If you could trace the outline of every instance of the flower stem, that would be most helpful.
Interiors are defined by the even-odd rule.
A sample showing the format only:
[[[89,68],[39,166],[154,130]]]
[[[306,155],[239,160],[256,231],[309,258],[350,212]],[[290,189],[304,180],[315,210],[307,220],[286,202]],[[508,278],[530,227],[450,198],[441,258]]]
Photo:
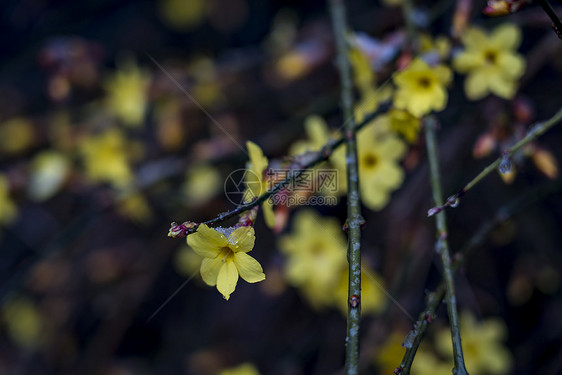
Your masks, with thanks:
[[[441,259],[443,270],[443,277],[445,285],[446,295],[447,309],[450,322],[454,357],[454,366],[453,373],[457,375],[463,375],[468,374],[465,367],[458,320],[458,316],[451,263],[447,238],[447,232],[445,212],[436,215],[437,235],[436,251],[441,255]],[[438,153],[435,133],[436,121],[434,117],[428,115],[424,122],[431,179],[432,193],[435,204],[441,206],[443,202],[439,169],[438,162]]]
[[[345,121],[346,161],[348,194],[347,203],[348,250],[349,276],[349,282],[348,295],[349,299],[347,325],[346,350],[346,375],[359,374],[359,338],[360,316],[361,280],[361,254],[360,250],[361,232],[363,221],[361,214],[357,155],[356,130],[354,118],[352,90],[351,69],[348,58],[348,47],[346,41],[347,28],[346,23],[345,7],[342,0],[330,0],[330,6],[337,53],[337,65],[340,73],[342,110]]]
[[[534,124],[528,131],[526,136],[506,151],[501,154],[503,155],[490,164],[468,183],[457,193],[449,197],[445,203],[440,204],[436,202],[437,205],[428,210],[428,216],[432,216],[442,211],[447,207],[452,205],[456,206],[460,198],[465,195],[468,191],[492,172],[499,166],[503,159],[509,158],[519,150],[534,140],[554,126],[560,123],[562,119],[562,107],[551,118],[546,121]]]

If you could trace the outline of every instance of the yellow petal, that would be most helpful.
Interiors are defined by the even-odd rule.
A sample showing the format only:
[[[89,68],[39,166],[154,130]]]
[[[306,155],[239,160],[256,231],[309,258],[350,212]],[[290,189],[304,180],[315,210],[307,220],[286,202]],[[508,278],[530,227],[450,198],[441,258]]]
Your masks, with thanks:
[[[505,53],[501,53],[498,57],[497,63],[501,70],[504,75],[510,77],[514,79],[518,79],[524,74],[526,65],[525,59],[518,54]]]
[[[482,71],[475,71],[467,76],[464,84],[466,96],[471,100],[477,100],[481,99],[486,96],[489,92],[487,77]]]
[[[442,86],[438,85],[437,85],[432,89],[431,96],[433,99],[431,107],[432,107],[434,111],[439,111],[443,110],[446,106],[447,102],[447,91]]]
[[[272,203],[268,200],[266,200],[262,205],[264,215],[264,219],[266,224],[269,228],[273,228],[275,225],[275,215],[273,211]]]
[[[463,73],[467,73],[474,69],[481,67],[484,63],[484,59],[482,53],[475,53],[471,51],[466,51],[458,54],[454,57],[453,62],[453,66],[458,72]]]
[[[327,125],[323,118],[319,116],[313,115],[306,118],[304,125],[308,136],[311,140],[314,146],[321,146],[313,150],[317,150],[327,142],[329,138],[328,129]]]
[[[234,255],[234,262],[242,279],[250,283],[253,283],[261,281],[265,279],[265,275],[262,268],[260,264],[257,260],[245,253],[239,252]]]
[[[518,48],[521,42],[521,30],[514,24],[509,23],[505,23],[495,28],[490,37],[491,41],[500,49],[505,50],[513,50]]]
[[[220,248],[228,245],[227,238],[222,234],[204,224],[201,224],[196,232],[187,236],[187,244],[198,254],[204,257],[213,258],[217,256]]]
[[[217,281],[217,289],[224,297],[227,301],[229,299],[230,295],[235,289],[238,279],[238,271],[236,266],[233,261],[226,261],[220,269],[218,274]]]
[[[255,239],[255,235],[254,228],[246,226],[235,229],[230,235],[228,239],[229,247],[235,252],[248,252],[252,250],[254,246]]]
[[[386,161],[382,161],[378,167],[378,173],[381,177],[379,181],[378,180],[379,185],[388,188],[396,188],[402,184],[404,178],[404,174],[402,168],[396,164]]]
[[[248,150],[251,166],[251,170],[260,177],[261,177],[268,164],[268,159],[264,155],[260,147],[251,141],[247,141],[246,145]]]
[[[217,283],[217,278],[220,270],[224,263],[222,257],[218,256],[214,258],[204,258],[201,262],[200,274],[204,282],[210,286],[215,286]]]
[[[445,66],[443,65],[436,65],[432,70],[435,75],[441,84],[445,85],[449,84],[452,78],[451,70]]]
[[[398,138],[393,136],[393,137],[388,136],[383,142],[378,145],[379,146],[376,151],[378,155],[379,154],[385,159],[398,159],[402,157],[405,153],[407,149],[405,143]],[[410,117],[412,115],[406,114]]]
[[[484,46],[488,45],[488,38],[484,30],[478,27],[471,27],[465,32],[461,38],[464,45],[469,49],[479,50],[483,48]]]
[[[489,77],[488,84],[491,92],[502,98],[507,99],[511,99],[515,95],[517,87],[514,81],[506,78],[500,75],[492,75]]]
[[[360,188],[361,192],[362,200],[365,206],[372,210],[376,211],[380,210],[385,207],[389,200],[390,195],[388,191],[383,189],[375,188],[373,190],[373,187],[363,183],[361,183]]]

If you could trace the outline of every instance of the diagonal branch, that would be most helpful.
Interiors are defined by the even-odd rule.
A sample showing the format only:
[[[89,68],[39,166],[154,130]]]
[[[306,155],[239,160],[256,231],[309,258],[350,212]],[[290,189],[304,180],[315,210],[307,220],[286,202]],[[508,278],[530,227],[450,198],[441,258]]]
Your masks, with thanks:
[[[560,123],[562,119],[562,107],[551,118],[543,122],[538,122],[531,127],[526,136],[506,151],[502,153],[502,156],[498,158],[488,166],[468,183],[457,193],[451,196],[443,203],[436,203],[437,205],[429,210],[428,211],[428,216],[432,216],[442,211],[449,206],[454,207],[458,205],[460,198],[464,196],[467,192],[502,164],[502,161],[507,161],[519,150],[534,140],[554,126]]]
[[[346,141],[345,134],[338,138],[331,140],[324,145],[320,151],[300,155],[295,157],[296,159],[303,160],[298,169],[293,173],[289,173],[285,179],[276,184],[269,190],[252,201],[239,206],[229,211],[218,214],[216,217],[201,223],[196,223],[187,221],[181,224],[172,223],[169,231],[168,236],[174,238],[182,238],[196,231],[200,224],[205,224],[211,226],[234,217],[259,205],[275,194],[279,192],[301,176],[305,171],[326,160],[331,156],[334,151]],[[392,103],[388,102],[381,105],[373,112],[366,116],[364,120],[356,126],[355,131],[358,131],[368,124],[379,115],[388,111]]]

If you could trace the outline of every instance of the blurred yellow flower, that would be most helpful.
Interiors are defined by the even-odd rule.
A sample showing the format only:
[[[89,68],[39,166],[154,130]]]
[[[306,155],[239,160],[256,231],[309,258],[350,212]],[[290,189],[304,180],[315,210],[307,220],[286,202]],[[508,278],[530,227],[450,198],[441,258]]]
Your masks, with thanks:
[[[10,191],[9,182],[7,178],[0,174],[0,225],[10,224],[15,218],[18,212],[17,207],[12,200],[9,195]]]
[[[103,134],[89,136],[82,141],[80,147],[80,152],[83,159],[85,172],[88,178],[95,182],[103,182],[111,184],[117,187],[122,188],[130,184],[133,180],[133,176],[128,161],[126,146],[126,142],[122,132],[117,129],[106,130]]]
[[[391,192],[399,187],[403,183],[404,174],[399,162],[406,152],[406,144],[390,131],[388,117],[379,117],[370,124],[360,130],[357,134],[358,165],[360,178],[360,189],[362,202],[369,208],[373,210],[380,210],[385,207],[389,200]],[[339,184],[345,186],[346,167],[345,154],[345,149],[341,147],[333,153],[331,160],[341,173]]]
[[[127,189],[120,193],[117,199],[117,211],[122,215],[130,219],[135,222],[144,224],[149,222],[152,217],[152,211],[148,202],[144,195],[141,192],[134,189]]]
[[[509,351],[501,342],[505,339],[507,334],[505,325],[500,319],[487,319],[481,322],[477,322],[471,312],[463,312],[460,317],[460,327],[462,338],[463,353],[467,369],[473,375],[490,374],[498,375],[507,373],[511,369],[512,363],[512,357]],[[450,332],[449,328],[443,328],[436,334],[436,344],[437,348],[442,355],[446,355],[452,358],[453,353]]]
[[[196,253],[189,247],[185,246],[178,250],[174,258],[174,265],[176,270],[182,275],[186,277],[191,277],[195,274],[198,274],[201,267],[202,257]]]
[[[146,112],[148,91],[150,80],[149,75],[143,71],[133,62],[127,62],[122,68],[116,72],[105,82],[104,86],[107,92],[106,101],[106,107],[126,125],[133,126],[138,126],[142,124]]]
[[[244,363],[235,367],[227,369],[222,370],[218,375],[260,375],[259,371],[258,370],[253,364],[249,363]]]
[[[41,343],[42,337],[43,324],[41,315],[36,306],[31,300],[23,297],[18,298],[10,301],[2,308],[2,313],[7,331],[16,344],[24,348],[33,349],[39,347]]]
[[[70,171],[71,165],[70,160],[62,153],[52,150],[48,150],[40,153],[33,158],[30,168],[30,180],[27,188],[30,198],[37,201],[43,201],[50,198],[58,192],[64,183]]]
[[[444,36],[440,35],[434,38],[429,34],[425,33],[421,33],[419,38],[420,46],[420,53],[426,55],[431,54],[435,54],[442,61],[447,59],[450,53],[451,49],[451,44],[448,38]]]
[[[360,98],[354,109],[355,120],[357,123],[362,122],[365,116],[376,110],[380,102],[390,99],[392,95],[392,89],[390,85],[376,88],[376,76],[374,71],[368,58],[365,54],[358,46],[354,45],[355,41],[351,39],[352,48],[349,51],[349,59],[352,67],[354,83],[358,90]]]
[[[396,74],[393,79],[398,88],[395,94],[394,101],[395,108],[408,110],[415,117],[420,117],[428,113],[433,110],[440,111],[444,109],[447,103],[448,96],[445,85],[448,85],[452,77],[450,69],[443,65],[437,65],[431,68],[425,61],[416,57],[406,69]]]
[[[525,59],[515,51],[521,43],[521,31],[515,24],[502,24],[494,29],[491,34],[487,34],[483,29],[476,27],[469,28],[462,36],[462,41],[465,46],[465,50],[454,57],[453,65],[456,70],[467,75],[464,86],[467,97],[472,100],[477,100],[485,97],[488,93],[492,93],[502,98],[511,99],[516,94],[519,79],[525,71]]]
[[[270,187],[267,182],[264,174],[269,162],[267,158],[263,154],[263,152],[259,146],[249,140],[246,144],[250,159],[246,166],[248,170],[245,176],[246,191],[244,201],[248,202],[267,192]],[[268,227],[271,228],[275,225],[275,217],[271,201],[268,199],[262,203],[265,222]]]
[[[19,154],[25,151],[31,147],[35,141],[35,135],[36,133],[30,120],[23,118],[14,118],[3,122],[5,123],[0,124],[0,153],[3,153],[13,155]]]
[[[203,257],[200,270],[202,278],[209,286],[215,286],[227,301],[234,291],[239,277],[250,283],[258,282],[265,279],[262,267],[255,259],[247,254],[254,248],[255,236],[253,227],[225,228],[209,228],[206,224],[201,224],[195,233],[187,236],[187,243],[197,254]]]
[[[335,296],[334,292],[340,281],[340,276],[347,265],[346,256],[346,241],[340,223],[334,218],[319,216],[314,210],[304,209],[297,212],[293,222],[293,231],[289,234],[282,236],[279,240],[280,251],[286,256],[285,273],[289,283],[294,286],[299,288],[307,300],[313,307],[319,308],[335,305]],[[344,299],[344,304],[347,299],[347,293]]]
[[[189,30],[199,25],[204,20],[205,14],[205,0],[191,0],[187,2],[183,0],[160,0],[159,5],[161,16],[166,23],[171,27],[178,30],[185,31]]]
[[[211,165],[202,164],[196,166],[190,167],[186,175],[186,179],[183,188],[183,193],[189,206],[199,206],[209,201],[213,197],[214,197],[223,185],[220,172]]]
[[[374,362],[379,370],[378,374],[393,374],[395,368],[399,367],[406,350],[402,345],[407,334],[397,331],[393,331],[385,343],[375,351]],[[422,344],[418,349],[411,368],[411,373],[417,375],[451,375],[453,365],[438,359],[427,347]]]
[[[353,81],[356,87],[362,92],[367,90],[374,85],[375,81],[375,76],[374,72],[366,55],[357,47],[352,45],[349,49],[348,56],[352,69],[353,77]]]
[[[318,151],[330,140],[328,126],[322,117],[315,115],[310,115],[305,120],[304,127],[309,140],[301,140],[297,141],[291,145],[289,153],[291,155],[299,155],[308,152]]]
[[[421,126],[420,119],[412,115],[408,112],[394,109],[392,109],[386,114],[381,116],[382,119],[387,119],[390,123],[389,125],[392,130],[402,135],[407,142],[411,143],[415,142],[418,138],[419,133]]]

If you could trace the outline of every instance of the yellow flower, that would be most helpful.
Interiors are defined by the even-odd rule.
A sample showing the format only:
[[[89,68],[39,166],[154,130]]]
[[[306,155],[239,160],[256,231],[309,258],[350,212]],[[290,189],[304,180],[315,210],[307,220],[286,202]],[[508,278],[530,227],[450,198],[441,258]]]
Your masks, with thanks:
[[[440,111],[444,109],[447,103],[447,92],[445,87],[451,80],[451,73],[450,69],[443,65],[438,65],[431,67],[420,58],[416,58],[412,62],[409,67],[394,76],[394,81],[398,88],[394,98],[394,105],[399,109],[405,109],[415,116],[420,117],[430,112],[431,110]]]
[[[453,64],[454,68],[461,73],[468,74],[464,86],[467,97],[472,100],[482,99],[490,92],[502,98],[511,99],[517,91],[517,81],[523,75],[525,68],[525,59],[515,51],[519,47],[521,40],[521,30],[513,24],[501,24],[489,35],[483,30],[477,27],[470,28],[462,35],[462,41],[466,49],[454,57]]]
[[[195,233],[187,236],[187,243],[195,252],[204,258],[201,265],[200,272],[205,283],[211,286],[216,286],[218,291],[228,300],[235,289],[239,277],[250,283],[258,282],[265,279],[262,267],[256,260],[247,254],[253,248],[255,240],[254,229],[250,227],[230,228],[210,228],[203,223]]]
[[[244,363],[242,364],[232,368],[226,369],[221,371],[218,375],[258,375],[260,374],[256,367],[253,364],[249,363]]]
[[[420,119],[412,115],[408,112],[394,109],[391,109],[386,115],[380,116],[383,118],[387,118],[390,123],[390,128],[396,132],[400,134],[405,138],[407,142],[411,143],[415,142],[418,138],[420,127]]]
[[[186,179],[183,187],[183,191],[186,201],[191,206],[200,206],[208,201],[216,195],[222,184],[220,172],[213,166],[205,164],[200,164],[189,169],[186,175]]]
[[[406,144],[388,129],[389,121],[384,117],[379,117],[357,133],[358,170],[359,168],[361,198],[365,206],[373,210],[381,210],[388,202],[390,198],[390,193],[401,185],[404,177],[403,171],[399,164],[400,160],[406,152]],[[342,146],[334,152],[331,159],[341,172],[340,184],[344,185],[346,173],[345,150]]]
[[[406,350],[402,345],[407,334],[397,331],[393,331],[387,340],[375,353],[374,362],[378,369],[380,374],[390,374],[394,373],[394,369],[400,365]],[[418,349],[414,360],[412,364],[411,373],[418,375],[450,375],[453,365],[440,360],[422,344]]]
[[[146,224],[152,219],[152,211],[148,202],[143,194],[135,189],[122,191],[120,194],[117,201],[117,211],[122,215],[137,223]]]
[[[269,163],[267,157],[263,156],[263,152],[259,146],[249,140],[246,145],[248,150],[250,160],[247,165],[248,172],[245,175],[245,182],[247,189],[245,195],[245,202],[251,201],[253,199],[258,197],[268,191],[269,187],[265,178],[264,173]],[[262,205],[266,225],[271,228],[275,225],[275,218],[271,201],[268,198]]]
[[[12,222],[17,214],[17,208],[16,206],[9,196],[9,183],[6,177],[0,174],[0,224],[8,224]]]
[[[460,318],[460,328],[462,336],[462,340],[463,352],[467,369],[470,373],[475,375],[482,374],[505,374],[510,370],[512,362],[512,358],[510,353],[501,342],[505,339],[506,333],[506,329],[504,323],[497,319],[488,319],[478,323],[470,312],[464,312]],[[449,328],[444,328],[437,333],[436,340],[437,349],[443,354],[452,357],[453,353]]]
[[[334,218],[322,218],[313,210],[305,209],[297,212],[293,224],[293,232],[281,237],[279,241],[279,248],[286,257],[285,273],[289,283],[294,286],[299,288],[311,305],[316,308],[334,305],[334,290],[338,286],[341,274],[347,265],[346,256],[346,241],[338,221]],[[347,301],[346,295],[343,302]]]
[[[128,161],[125,139],[121,131],[113,129],[98,135],[90,136],[82,141],[80,149],[84,162],[85,173],[92,181],[109,183],[117,187],[124,187],[132,182],[133,176]]]
[[[349,58],[353,72],[353,80],[355,85],[359,91],[360,95],[360,100],[355,106],[354,110],[355,120],[357,123],[362,122],[365,116],[376,110],[380,102],[390,99],[392,95],[392,89],[390,86],[376,87],[376,76],[368,58],[365,54],[356,44],[354,39],[351,39],[352,47],[349,52]]]
[[[12,340],[22,347],[30,349],[36,348],[40,346],[42,342],[43,324],[42,316],[35,303],[27,298],[23,297],[19,297],[10,301],[3,307],[2,312],[3,317],[6,324],[7,333],[11,336]]]
[[[304,127],[309,140],[303,140],[295,142],[291,147],[289,153],[291,155],[296,155],[303,154],[310,151],[318,151],[327,143],[330,138],[327,124],[322,117],[315,115],[310,115],[305,120]]]
[[[136,64],[129,62],[120,70],[115,73],[111,78],[106,81],[104,86],[107,91],[106,104],[107,108],[119,118],[124,124],[132,126],[138,126],[142,124],[145,115],[147,102],[148,88],[150,81],[148,74],[139,69]]]
[[[29,149],[34,144],[37,132],[35,130],[31,121],[24,118],[14,118],[0,124],[0,152],[11,155],[15,155],[20,154]]]
[[[451,45],[449,39],[446,37],[441,35],[436,37],[433,39],[430,34],[425,33],[420,34],[420,53],[427,55],[436,55],[440,60],[444,60],[448,57],[451,50]]]
[[[188,2],[181,0],[161,0],[159,3],[160,12],[164,22],[173,28],[182,31],[187,31],[192,29],[201,24],[205,17],[205,6],[206,2],[203,0],[192,0]]]
[[[368,59],[366,55],[356,46],[351,46],[353,47],[349,49],[348,56],[352,69],[353,73],[353,79],[354,83],[358,89],[362,92],[367,90],[374,85],[375,80],[375,76]]]

